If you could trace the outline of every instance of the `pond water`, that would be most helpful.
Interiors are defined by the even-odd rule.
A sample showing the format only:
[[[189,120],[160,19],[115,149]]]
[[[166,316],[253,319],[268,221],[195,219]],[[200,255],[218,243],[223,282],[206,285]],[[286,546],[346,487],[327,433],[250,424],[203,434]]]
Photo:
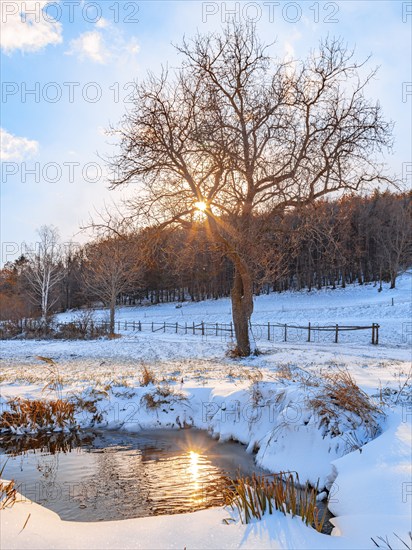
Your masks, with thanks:
[[[224,476],[234,477],[239,473],[249,475],[253,472],[261,473],[254,463],[252,456],[246,453],[243,446],[233,442],[219,443],[201,431],[191,429],[177,431],[159,430],[134,434],[106,431],[69,438],[55,435],[32,438],[0,437],[1,463],[8,459],[3,474],[6,479],[14,478],[19,491],[27,497],[55,511],[63,520],[88,521],[110,520],[194,511],[223,504],[222,491]]]
[[[245,452],[245,447],[235,442],[219,443],[200,430],[190,429],[186,430],[157,430],[132,434],[124,432],[99,431],[67,436],[60,434],[25,437],[0,436],[1,465],[5,464],[3,475],[6,479],[14,479],[19,492],[28,498],[56,512],[63,520],[80,521],[103,521],[188,512],[223,505],[222,490],[227,477],[232,479],[239,475],[268,474],[256,466],[253,456]]]

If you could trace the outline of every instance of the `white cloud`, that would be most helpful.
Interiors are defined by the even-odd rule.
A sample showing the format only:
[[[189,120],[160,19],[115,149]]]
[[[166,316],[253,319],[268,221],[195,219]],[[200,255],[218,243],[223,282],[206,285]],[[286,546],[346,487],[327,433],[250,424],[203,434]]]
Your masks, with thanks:
[[[4,161],[19,161],[36,155],[39,149],[39,144],[37,141],[26,139],[28,138],[14,136],[0,127],[0,143],[1,159]]]
[[[15,50],[19,50],[25,52],[34,52],[40,50],[50,44],[58,44],[62,42],[62,25],[58,22],[53,20],[48,14],[47,18],[42,10],[50,0],[27,0],[8,2],[3,4],[2,15],[0,24],[1,36],[1,47],[4,52],[8,54]]]
[[[121,31],[110,26],[105,20],[101,19],[96,25],[99,30],[90,31],[81,34],[75,39],[70,42],[70,49],[66,53],[70,55],[75,55],[81,60],[89,60],[101,64],[109,63],[114,61],[119,62],[126,62],[131,56],[134,57],[139,51],[139,46],[135,38],[126,41]]]
[[[70,46],[69,54],[76,54],[81,59],[88,59],[98,63],[105,63],[109,57],[110,53],[105,47],[102,35],[99,31],[90,31],[82,34],[77,38],[71,41]]]
[[[100,18],[96,23],[96,27],[99,28],[106,28],[109,24],[107,20],[103,18]]]

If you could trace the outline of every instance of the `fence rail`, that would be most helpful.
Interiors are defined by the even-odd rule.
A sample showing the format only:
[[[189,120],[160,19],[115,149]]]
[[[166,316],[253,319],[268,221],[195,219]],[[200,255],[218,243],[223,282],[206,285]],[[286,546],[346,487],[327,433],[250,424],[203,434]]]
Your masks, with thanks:
[[[279,341],[288,342],[304,341],[311,342],[319,342],[321,333],[330,334],[325,342],[339,343],[339,338],[345,333],[356,331],[370,331],[372,345],[379,345],[379,324],[375,323],[366,326],[346,325],[321,325],[309,323],[305,325],[268,322],[266,323],[251,323],[250,327],[253,337],[257,341],[265,341],[275,342]],[[221,323],[189,322],[181,323],[177,322],[155,321],[146,322],[138,321],[120,320],[115,323],[116,332],[133,332],[172,333],[183,335],[195,335],[220,337],[226,339],[233,339],[235,335],[233,323]],[[103,321],[90,321],[87,332],[92,335],[98,334],[96,328],[103,332],[109,332],[109,322]],[[42,326],[36,319],[23,319],[20,328],[22,335],[25,331],[38,329]],[[53,328],[61,331],[73,323],[56,323]],[[0,322],[0,338],[5,337],[5,324]]]
[[[367,326],[347,325],[342,325],[336,324],[323,326],[315,324],[302,325],[275,323],[269,322],[265,324],[259,323],[252,323],[251,328],[252,334],[255,340],[280,341],[296,341],[296,331],[300,331],[299,337],[304,337],[308,343],[316,341],[316,336],[323,332],[332,334],[333,341],[339,344],[339,337],[342,332],[363,331],[370,331],[372,345],[378,345],[379,341],[379,331],[380,325],[376,323]],[[233,323],[216,323],[194,322],[182,324],[178,322],[153,322],[129,321],[125,320],[116,322],[117,332],[150,332],[154,333],[158,332],[190,335],[213,336],[221,336],[233,338],[235,335]],[[101,321],[102,328],[108,328],[108,323]],[[294,338],[291,337],[291,331],[295,331]]]

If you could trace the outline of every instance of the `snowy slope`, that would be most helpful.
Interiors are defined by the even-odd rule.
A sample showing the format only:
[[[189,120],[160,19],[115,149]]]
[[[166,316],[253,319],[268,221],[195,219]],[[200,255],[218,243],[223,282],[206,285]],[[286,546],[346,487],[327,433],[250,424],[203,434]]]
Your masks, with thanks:
[[[312,324],[370,325],[374,323],[380,324],[380,342],[384,345],[405,345],[412,337],[412,274],[405,274],[397,279],[397,288],[390,290],[388,284],[384,284],[382,292],[378,292],[378,287],[372,284],[362,285],[355,284],[345,288],[327,289],[307,291],[275,293],[255,297],[252,323],[265,323]],[[161,322],[198,323],[202,321],[209,323],[229,323],[231,319],[231,306],[229,298],[194,303],[185,301],[178,309],[175,303],[118,308],[116,319],[122,321]],[[346,341],[354,342],[359,341],[365,343],[370,341],[370,333],[357,332],[346,336]],[[76,312],[67,312],[57,316],[59,321],[66,322],[76,316]],[[104,310],[97,310],[94,315],[99,319],[107,319],[108,313]],[[331,341],[330,336],[321,335],[321,341]]]
[[[240,360],[229,359],[226,354],[230,343],[222,337],[143,332],[123,333],[120,339],[88,341],[1,341],[0,405],[5,406],[11,397],[46,398],[54,396],[43,391],[48,376],[44,364],[37,356],[51,357],[56,361],[63,384],[63,393],[87,395],[93,388],[112,387],[99,405],[103,415],[102,426],[132,431],[154,427],[176,428],[183,422],[205,429],[221,440],[233,438],[258,451],[255,459],[268,470],[297,469],[302,480],[318,481],[331,490],[335,529],[332,537],[321,535],[303,525],[300,520],[276,514],[249,526],[221,523],[231,511],[218,509],[171,517],[166,516],[95,524],[63,522],[53,513],[35,504],[21,503],[1,513],[1,548],[300,548],[324,549],[375,548],[370,537],[388,536],[392,548],[405,548],[393,533],[408,541],[412,495],[410,491],[411,469],[411,404],[408,398],[411,388],[411,275],[403,275],[394,291],[386,287],[380,294],[373,285],[348,287],[344,289],[275,294],[255,298],[254,322],[295,322],[365,324],[376,322],[381,325],[381,345],[373,346],[353,333],[353,340],[342,343],[296,341],[291,343],[259,341],[262,355]],[[387,419],[381,417],[377,437],[369,440],[355,419],[340,418],[341,436],[335,437],[319,429],[318,419],[312,414],[308,401],[327,373],[337,372],[346,368],[364,391],[383,407]],[[124,320],[198,322],[230,322],[230,300],[185,303],[178,309],[172,304],[119,309],[118,316]],[[149,366],[160,380],[185,399],[173,404],[173,410],[149,412],[142,404],[141,397],[155,388],[140,386],[140,372],[143,364]],[[130,410],[132,404],[137,416],[130,418],[112,411]],[[66,321],[78,313],[69,311],[59,317]],[[353,450],[347,444],[357,439],[362,446]],[[90,419],[84,415],[77,420],[86,426]],[[31,517],[24,531],[19,533],[29,513]],[[304,380],[315,380],[315,385],[306,384]],[[205,407],[213,414],[205,418]],[[107,312],[101,311],[96,313],[103,318]]]

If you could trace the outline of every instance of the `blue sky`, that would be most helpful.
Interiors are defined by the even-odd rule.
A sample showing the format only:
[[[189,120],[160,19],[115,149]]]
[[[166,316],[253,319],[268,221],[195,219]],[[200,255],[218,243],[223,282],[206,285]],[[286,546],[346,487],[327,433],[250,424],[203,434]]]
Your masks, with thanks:
[[[371,53],[370,67],[381,66],[369,89],[370,97],[380,100],[387,118],[395,121],[395,148],[385,159],[393,172],[401,176],[403,164],[411,162],[411,113],[412,95],[411,53],[412,3],[396,1],[278,2],[117,1],[59,1],[33,0],[24,2],[29,12],[23,22],[21,18],[21,2],[2,0],[2,60],[2,155],[1,222],[2,262],[13,259],[28,244],[36,242],[36,229],[43,224],[57,225],[64,241],[82,241],[86,237],[77,233],[80,225],[97,209],[134,191],[108,191],[104,176],[104,164],[100,157],[113,153],[116,149],[112,140],[104,134],[104,129],[118,122],[127,108],[127,95],[131,90],[130,83],[144,76],[147,70],[158,71],[162,63],[177,65],[180,61],[171,43],[178,43],[183,37],[220,28],[231,10],[239,20],[254,19],[264,41],[276,42],[272,53],[303,58],[326,34],[342,37],[350,46],[356,47],[356,57],[361,60]]]

